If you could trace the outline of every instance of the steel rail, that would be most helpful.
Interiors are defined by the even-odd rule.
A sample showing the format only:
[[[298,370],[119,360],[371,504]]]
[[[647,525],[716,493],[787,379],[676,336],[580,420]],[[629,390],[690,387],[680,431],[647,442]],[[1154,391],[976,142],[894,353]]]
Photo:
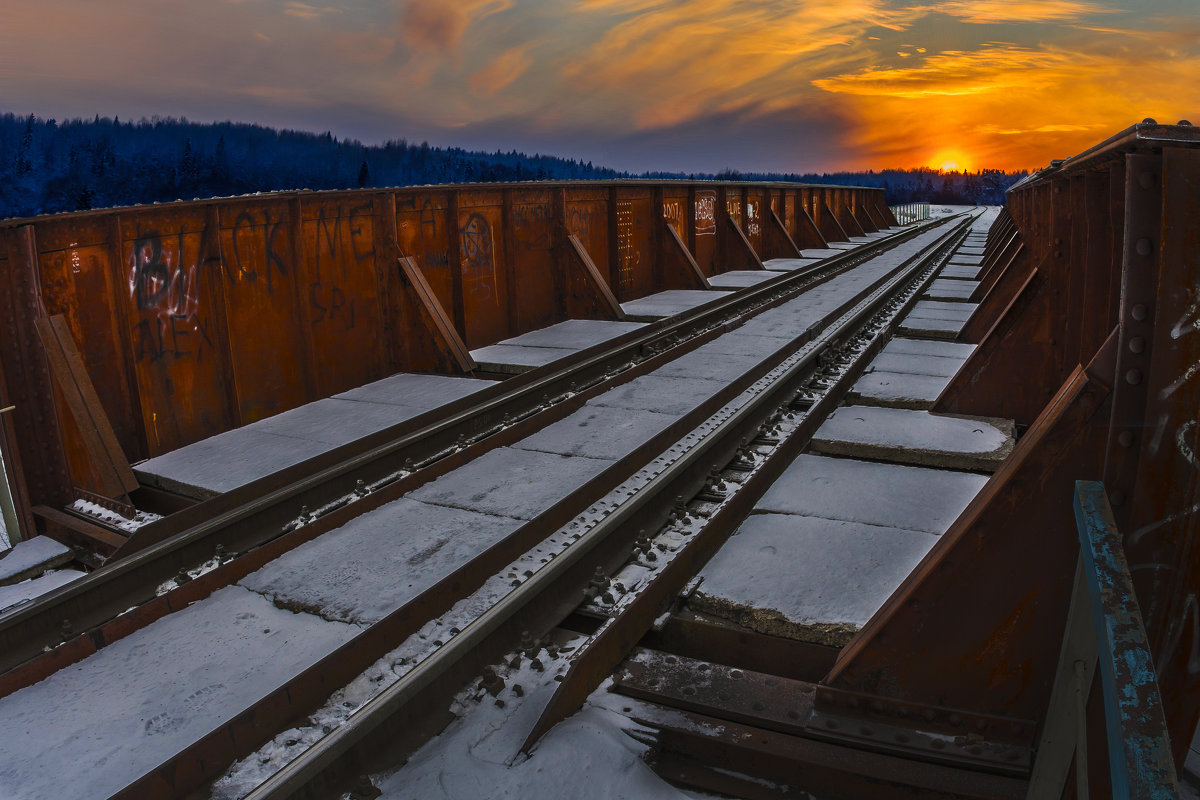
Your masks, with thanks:
[[[682,482],[695,473],[707,474],[709,465],[726,459],[731,446],[744,441],[747,432],[760,426],[765,415],[795,394],[797,381],[811,370],[827,347],[860,327],[925,271],[965,235],[965,221],[933,245],[826,317],[820,334],[773,371],[784,370],[782,375],[763,377],[752,390],[755,396],[734,410],[726,406],[717,422],[681,457],[661,468],[645,487],[621,503],[593,527],[388,688],[370,700],[351,717],[246,796],[245,800],[295,800],[319,795],[344,782],[370,758],[373,734],[390,727],[418,701],[428,704],[431,689],[456,691],[443,678],[477,654],[495,650],[492,640],[548,594],[572,594],[555,585],[580,567],[591,553],[624,531],[633,530],[650,509],[661,508],[663,498],[674,498]],[[569,700],[554,710],[560,713],[574,701]]]
[[[0,671],[7,671],[72,638],[85,636],[94,628],[155,597],[155,588],[175,575],[210,559],[218,547],[231,554],[244,553],[276,539],[303,508],[335,505],[353,494],[359,481],[375,483],[397,473],[397,461],[416,454],[422,466],[457,451],[463,438],[486,438],[507,423],[506,416],[526,419],[549,405],[552,399],[579,390],[577,384],[600,386],[622,370],[667,349],[692,340],[794,296],[947,221],[950,217],[869,243],[830,258],[808,270],[788,273],[661,323],[653,323],[615,341],[586,351],[568,366],[538,368],[448,407],[450,411],[440,418],[435,412],[338,448],[157,522],[159,541],[0,617]],[[143,534],[154,536],[148,525]]]

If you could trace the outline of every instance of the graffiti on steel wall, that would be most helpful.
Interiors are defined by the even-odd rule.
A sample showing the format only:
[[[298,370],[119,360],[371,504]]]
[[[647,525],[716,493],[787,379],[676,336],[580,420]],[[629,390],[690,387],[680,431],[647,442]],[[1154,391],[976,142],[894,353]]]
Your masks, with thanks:
[[[463,276],[464,292],[468,292],[479,299],[499,302],[498,278],[496,274],[494,252],[494,242],[491,225],[482,214],[472,213],[460,230],[460,252]]]
[[[710,236],[715,235],[716,230],[715,211],[717,203],[716,193],[712,191],[698,191],[695,198],[696,236]]]
[[[546,205],[535,204],[533,205],[517,205],[512,208],[513,220],[513,230],[516,236],[516,244],[519,250],[530,252],[550,250],[551,214],[550,210]]]
[[[761,225],[760,203],[755,201],[749,201],[746,206],[747,210],[746,217],[747,235],[751,237],[756,237],[762,234]]]
[[[338,207],[330,211],[323,207],[315,223],[315,247],[313,253],[308,297],[311,324],[336,327],[347,330],[355,329],[357,321],[356,297],[347,295],[346,285],[354,279],[353,270],[369,270],[376,256],[372,233],[369,226],[371,206],[367,204],[346,209]]]
[[[626,200],[617,202],[617,223],[618,270],[619,284],[623,290],[628,291],[633,289],[635,269],[640,262],[640,253],[634,245],[634,218],[633,205],[631,201]]]
[[[1193,471],[1200,472],[1200,421],[1193,416],[1182,421],[1173,432],[1167,431],[1170,424],[1170,409],[1164,409],[1153,427],[1146,455],[1154,457],[1161,451],[1164,441],[1168,442]],[[1180,617],[1169,622],[1161,662],[1165,662],[1176,653],[1186,636],[1190,642],[1186,668],[1189,675],[1200,675],[1200,607],[1196,591],[1187,593]],[[1200,333],[1200,283],[1186,288],[1186,308],[1170,329],[1171,340],[1179,341]],[[1127,550],[1141,544],[1145,538],[1170,531],[1172,526],[1189,518],[1200,512],[1200,502],[1196,502],[1133,532],[1126,540]],[[1166,401],[1200,374],[1200,359],[1191,363],[1168,385],[1159,391],[1159,403]],[[1157,562],[1130,565],[1131,571],[1152,570],[1161,574],[1178,571],[1180,565],[1177,561]],[[1185,486],[1194,485],[1194,480],[1175,475],[1174,480]],[[1180,404],[1176,402],[1174,412],[1179,413]]]
[[[677,232],[682,236],[686,235],[687,225],[683,202],[679,200],[666,200],[663,205],[663,212],[665,220],[670,224],[674,226]]]
[[[585,206],[572,206],[568,212],[568,229],[583,242],[590,242],[593,221],[596,215],[592,208]]]
[[[140,318],[134,330],[133,343],[135,361],[187,358],[201,359],[206,349],[214,346],[209,329],[209,320],[200,313],[200,281],[205,266],[212,262],[219,264],[220,258],[211,245],[211,232],[206,228],[201,238],[200,256],[185,264],[185,234],[182,229],[175,235],[165,235],[155,230],[145,232],[134,241],[130,257],[128,280],[130,295]]]

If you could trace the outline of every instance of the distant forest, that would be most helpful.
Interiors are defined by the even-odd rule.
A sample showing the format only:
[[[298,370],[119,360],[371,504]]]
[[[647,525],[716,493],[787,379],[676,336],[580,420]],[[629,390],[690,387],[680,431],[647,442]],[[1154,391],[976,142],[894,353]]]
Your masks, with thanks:
[[[161,117],[128,122],[113,118],[57,120],[8,113],[0,115],[0,218],[295,189],[336,189],[452,183],[635,178],[671,179],[770,180],[882,187],[890,205],[920,200],[949,204],[1002,204],[1004,189],[1026,174],[995,171],[944,173],[931,169],[810,174],[739,173],[728,169],[714,174],[646,173],[639,175],[596,166],[590,162],[512,151],[491,153],[410,143],[402,139],[375,146],[333,136],[229,122],[206,124]]]

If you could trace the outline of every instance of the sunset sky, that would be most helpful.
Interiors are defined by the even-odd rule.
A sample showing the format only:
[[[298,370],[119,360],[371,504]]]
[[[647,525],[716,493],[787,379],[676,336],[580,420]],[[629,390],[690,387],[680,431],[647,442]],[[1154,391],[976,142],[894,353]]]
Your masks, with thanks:
[[[209,0],[184,4],[148,0],[0,0],[0,110],[62,119],[77,116],[185,116],[194,121],[234,120],[323,132],[373,143],[402,138],[434,144],[551,153],[623,169],[801,171],[897,167],[1036,168],[1085,148],[1147,116],[1169,124],[1188,117],[1200,125],[1200,0],[938,0],[312,0]]]

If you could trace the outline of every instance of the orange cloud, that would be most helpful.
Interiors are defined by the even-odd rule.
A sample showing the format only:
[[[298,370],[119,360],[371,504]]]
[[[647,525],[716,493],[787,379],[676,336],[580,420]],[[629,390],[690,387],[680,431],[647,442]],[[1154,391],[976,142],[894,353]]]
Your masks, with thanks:
[[[1009,22],[1056,22],[1076,20],[1098,14],[1109,13],[1115,10],[1095,3],[1075,0],[946,0],[925,9],[958,17],[967,22],[978,24],[989,24]]]
[[[407,43],[420,49],[448,52],[455,49],[472,23],[511,7],[509,0],[464,0],[460,2],[446,2],[442,0],[407,0],[401,13],[400,30]]]
[[[1160,48],[1078,50],[991,45],[976,51],[952,51],[931,56],[919,66],[892,69],[872,68],[813,81],[813,85],[837,98],[839,109],[857,122],[852,140],[862,153],[862,164],[905,166],[932,162],[950,144],[962,150],[971,164],[1001,168],[1043,167],[1050,157],[1068,156],[1149,115],[1173,121],[1200,104],[1200,85],[1186,76],[1200,74],[1200,53],[1166,55]]]
[[[478,95],[490,95],[501,91],[523,76],[533,63],[530,51],[532,44],[526,44],[503,52],[482,69],[473,74],[468,81],[471,91]]]
[[[794,100],[796,88],[815,70],[844,68],[860,57],[855,46],[874,26],[901,28],[920,14],[877,0],[848,3],[843,0],[745,3],[738,0],[687,0],[666,4],[649,0],[582,0],[579,6],[582,13],[621,19],[590,47],[569,59],[562,69],[567,82],[592,97],[619,99],[634,126],[640,129],[667,127],[706,114],[727,112],[741,108],[774,106],[787,97]]]

